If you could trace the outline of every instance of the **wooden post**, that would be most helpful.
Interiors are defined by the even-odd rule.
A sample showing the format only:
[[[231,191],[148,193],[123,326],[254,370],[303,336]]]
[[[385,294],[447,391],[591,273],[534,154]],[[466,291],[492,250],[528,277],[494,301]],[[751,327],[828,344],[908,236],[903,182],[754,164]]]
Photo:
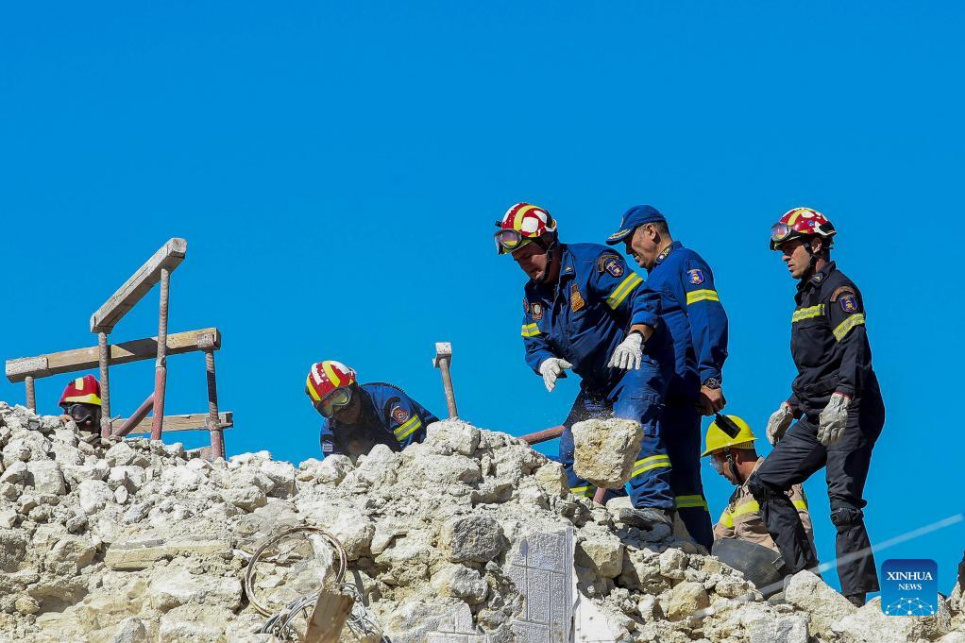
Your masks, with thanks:
[[[340,593],[337,588],[324,586],[320,591],[313,613],[309,622],[305,638],[305,643],[337,643],[341,640],[340,636],[351,612],[355,600],[352,596]]]
[[[160,440],[162,435],[166,381],[166,360],[167,338],[168,312],[170,284],[170,269],[162,268],[160,272],[160,298],[158,344],[155,379],[155,396],[153,410],[151,440]]]
[[[451,344],[447,342],[435,343],[436,355],[433,361],[433,366],[441,369],[442,377],[450,420],[457,417],[457,409],[451,377],[450,369],[452,354]]]
[[[205,357],[209,410],[207,425],[211,440],[211,459],[225,458],[225,450],[222,430],[220,424],[217,393],[213,337],[201,337],[198,344],[204,351]]]
[[[111,436],[111,428],[109,372],[110,352],[108,341],[108,337],[106,332],[100,332],[98,336],[100,381],[102,406],[101,409],[101,436],[105,438]]]
[[[28,408],[36,413],[36,399],[34,378],[30,376],[25,377],[26,395],[26,403]]]

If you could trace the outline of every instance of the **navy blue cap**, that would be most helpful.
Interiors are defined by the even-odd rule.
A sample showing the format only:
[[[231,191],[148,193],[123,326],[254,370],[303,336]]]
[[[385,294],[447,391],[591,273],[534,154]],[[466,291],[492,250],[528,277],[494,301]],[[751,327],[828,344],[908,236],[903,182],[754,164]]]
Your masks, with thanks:
[[[660,222],[666,222],[665,217],[656,209],[649,205],[640,205],[632,207],[625,212],[621,223],[620,230],[609,236],[606,241],[607,245],[614,245],[623,241],[639,226],[647,223]]]

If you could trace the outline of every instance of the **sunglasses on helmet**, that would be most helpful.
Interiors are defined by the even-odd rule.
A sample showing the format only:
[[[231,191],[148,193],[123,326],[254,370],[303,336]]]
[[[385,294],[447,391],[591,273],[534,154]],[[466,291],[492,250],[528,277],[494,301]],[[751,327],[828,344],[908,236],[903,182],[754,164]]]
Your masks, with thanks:
[[[351,403],[353,395],[351,388],[343,387],[345,388],[338,388],[329,393],[325,398],[320,401],[315,403],[315,408],[326,418],[331,418],[340,409]]]

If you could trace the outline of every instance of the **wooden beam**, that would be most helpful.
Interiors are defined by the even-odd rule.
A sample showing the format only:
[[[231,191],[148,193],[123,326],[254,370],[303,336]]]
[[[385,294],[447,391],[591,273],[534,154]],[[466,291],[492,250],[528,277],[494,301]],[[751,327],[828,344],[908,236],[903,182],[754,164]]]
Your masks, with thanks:
[[[207,430],[208,413],[197,413],[182,415],[165,415],[163,423],[163,433],[199,430]],[[151,432],[152,419],[148,416],[134,426],[129,434],[142,434]],[[219,417],[220,428],[225,429],[233,427],[233,412],[220,412]],[[115,423],[121,423],[125,420],[116,420]]]
[[[88,348],[76,349],[34,357],[9,360],[6,363],[6,375],[9,381],[16,382],[24,381],[28,377],[41,378],[59,374],[92,369],[98,366],[98,346]],[[215,350],[220,349],[221,341],[220,331],[215,327],[167,335],[167,355],[174,355],[204,350],[209,347]],[[157,358],[157,337],[114,344],[110,346],[110,364],[115,365]]]
[[[160,280],[162,270],[173,271],[183,260],[186,254],[187,244],[186,239],[172,238],[163,246],[124,283],[91,317],[90,326],[92,333],[110,333],[118,321],[139,302],[142,297]]]

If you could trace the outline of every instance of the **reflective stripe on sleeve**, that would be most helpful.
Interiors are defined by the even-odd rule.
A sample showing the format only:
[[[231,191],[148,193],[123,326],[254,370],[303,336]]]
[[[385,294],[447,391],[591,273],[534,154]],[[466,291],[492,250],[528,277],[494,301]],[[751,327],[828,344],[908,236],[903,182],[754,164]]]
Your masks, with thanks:
[[[805,500],[794,500],[792,502],[795,507],[796,508],[801,511],[808,511],[808,506]]]
[[[825,311],[825,304],[820,304],[820,305],[796,309],[792,316],[792,323],[796,323],[804,320],[809,319],[823,315]]]
[[[836,340],[840,342],[850,331],[857,326],[865,324],[865,317],[863,313],[857,313],[851,315],[835,328],[833,331]]]
[[[414,415],[408,420],[393,431],[398,441],[401,441],[405,439],[410,435],[422,427],[422,420],[418,415]]]
[[[570,489],[571,493],[579,496],[586,497],[592,497],[595,493],[594,487],[590,485],[585,486],[575,487]]]
[[[675,504],[676,508],[702,508],[708,511],[708,503],[702,495],[684,495],[684,496],[675,496]]]
[[[635,461],[633,472],[631,478],[653,469],[662,468],[670,468],[671,466],[669,456],[665,455],[655,455]]]
[[[722,514],[719,520],[725,527],[730,528],[734,528],[734,523],[732,514],[731,510],[727,507]]]
[[[692,291],[687,293],[687,306],[702,301],[720,301],[717,291],[706,289]]]
[[[632,290],[644,281],[637,273],[631,272],[612,292],[607,299],[606,302],[611,309],[617,309]]]
[[[530,323],[522,326],[521,333],[522,337],[532,337],[537,336],[541,333],[536,323]]]

